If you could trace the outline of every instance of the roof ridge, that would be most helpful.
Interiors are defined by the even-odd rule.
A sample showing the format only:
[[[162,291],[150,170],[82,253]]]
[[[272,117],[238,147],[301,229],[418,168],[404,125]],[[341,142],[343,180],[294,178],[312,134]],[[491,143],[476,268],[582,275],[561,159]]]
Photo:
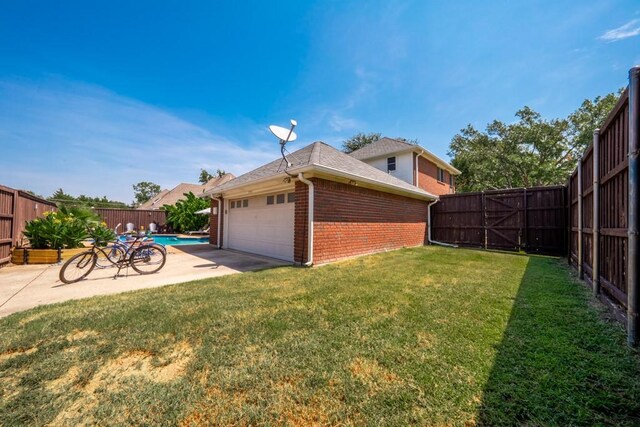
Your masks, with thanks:
[[[321,147],[326,144],[321,141],[316,141],[312,143],[313,147],[309,158],[309,164],[319,164],[320,162]]]

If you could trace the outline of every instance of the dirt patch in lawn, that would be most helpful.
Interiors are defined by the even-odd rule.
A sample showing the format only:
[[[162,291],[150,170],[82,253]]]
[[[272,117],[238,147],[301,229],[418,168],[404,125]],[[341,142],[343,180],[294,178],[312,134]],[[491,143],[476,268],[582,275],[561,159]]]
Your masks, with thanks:
[[[157,357],[149,351],[138,350],[125,353],[114,359],[108,361],[98,369],[85,385],[81,387],[79,398],[74,401],[60,412],[54,421],[53,425],[64,424],[78,417],[82,417],[82,423],[92,424],[91,418],[87,416],[98,403],[101,394],[121,391],[126,380],[139,378],[143,380],[161,383],[167,383],[181,377],[194,354],[194,350],[191,345],[185,342],[181,342],[176,345],[167,356]],[[47,389],[59,391],[73,383],[79,374],[80,370],[74,367],[65,374],[47,385]]]
[[[401,379],[395,374],[379,364],[377,361],[360,358],[356,358],[350,364],[348,368],[352,375],[366,385],[370,391],[374,393],[382,390],[388,387],[399,384],[401,383]]]
[[[32,354],[33,353],[37,351],[37,347],[32,347],[34,348],[24,349],[20,349],[7,351],[3,353],[0,353],[0,363],[1,363],[19,356]]]
[[[67,341],[73,342],[82,340],[90,338],[94,338],[99,336],[98,332],[91,330],[74,330],[73,332],[69,334],[65,337]]]

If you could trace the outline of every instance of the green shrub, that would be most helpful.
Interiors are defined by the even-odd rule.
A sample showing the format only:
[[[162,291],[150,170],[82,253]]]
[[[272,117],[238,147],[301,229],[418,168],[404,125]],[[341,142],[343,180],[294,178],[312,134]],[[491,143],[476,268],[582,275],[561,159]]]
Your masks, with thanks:
[[[89,231],[102,228],[106,228],[106,224],[100,224],[99,219],[95,214],[88,210],[79,208],[71,208],[60,206],[58,212],[45,212],[44,217],[35,219],[27,223],[25,227],[24,235],[29,241],[31,247],[35,249],[42,249],[75,248],[82,247],[82,241],[90,237]]]
[[[167,211],[167,223],[171,225],[175,231],[179,231],[183,232],[199,230],[206,226],[209,221],[209,216],[194,213],[210,206],[207,199],[200,198],[190,192],[183,195],[187,198],[179,201],[174,205],[164,205],[163,209]]]

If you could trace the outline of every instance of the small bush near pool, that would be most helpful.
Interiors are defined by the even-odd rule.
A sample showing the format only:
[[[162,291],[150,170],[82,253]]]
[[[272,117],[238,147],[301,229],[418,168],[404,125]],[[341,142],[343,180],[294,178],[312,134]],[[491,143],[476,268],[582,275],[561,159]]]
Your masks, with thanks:
[[[61,206],[57,212],[45,212],[43,218],[37,218],[27,223],[25,227],[24,235],[29,241],[31,247],[35,249],[56,249],[60,248],[67,249],[83,247],[82,241],[89,238],[94,238],[99,244],[103,244],[115,238],[115,234],[93,213],[89,210],[77,208],[69,208]]]

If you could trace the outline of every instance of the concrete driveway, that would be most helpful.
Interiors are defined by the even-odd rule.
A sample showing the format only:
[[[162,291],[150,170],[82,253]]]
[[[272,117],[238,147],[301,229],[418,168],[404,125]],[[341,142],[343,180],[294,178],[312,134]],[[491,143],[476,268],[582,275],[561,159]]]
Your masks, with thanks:
[[[121,272],[126,275],[114,280],[115,268],[95,269],[85,280],[72,284],[65,284],[59,281],[58,276],[61,265],[44,265],[11,266],[0,269],[0,318],[11,314],[41,305],[94,296],[155,287],[206,278],[213,277],[291,264],[284,261],[228,250],[214,250],[208,244],[168,247],[166,265],[159,273],[148,275],[140,275],[131,269]]]

